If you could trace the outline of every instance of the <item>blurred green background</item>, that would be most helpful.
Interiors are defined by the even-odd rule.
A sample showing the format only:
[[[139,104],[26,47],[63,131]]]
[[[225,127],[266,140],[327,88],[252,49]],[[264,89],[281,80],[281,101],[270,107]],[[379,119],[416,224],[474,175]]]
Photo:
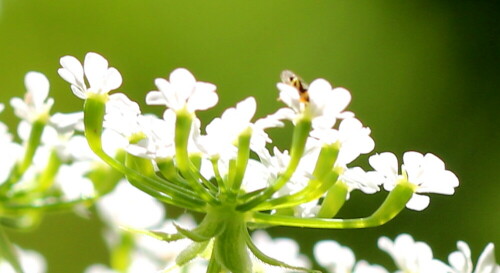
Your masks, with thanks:
[[[293,237],[300,241],[304,252],[309,252],[316,240],[333,239],[352,248],[358,258],[392,267],[389,257],[376,248],[377,237],[384,235],[392,238],[406,231],[419,240],[429,242],[438,258],[445,260],[459,239],[469,242],[475,261],[488,242],[495,242],[500,249],[500,179],[498,175],[500,147],[500,25],[498,21],[499,4],[489,1],[262,1],[177,1],[155,0],[128,1],[80,0],[53,1],[33,0],[0,0],[0,101],[7,104],[11,96],[20,96],[24,93],[23,76],[29,70],[41,71],[49,77],[56,111],[78,111],[83,102],[72,95],[68,85],[57,75],[58,61],[62,55],[75,55],[81,60],[86,52],[95,51],[106,57],[123,75],[124,82],[120,90],[143,104],[146,92],[154,89],[153,78],[166,77],[176,67],[187,67],[198,79],[215,83],[220,97],[219,107],[199,114],[205,123],[245,97],[254,95],[258,102],[258,116],[264,116],[278,108],[276,84],[282,69],[295,70],[307,81],[323,76],[336,86],[345,86],[354,94],[350,109],[369,127],[376,142],[375,152],[391,151],[400,156],[407,150],[436,153],[459,176],[461,184],[454,196],[433,196],[429,207],[423,212],[406,211],[385,226],[363,230],[310,230],[286,228],[270,228],[272,235]],[[87,220],[68,214],[48,215],[36,232],[10,232],[14,241],[22,246],[42,252],[49,262],[49,272],[80,272],[90,263],[107,261],[107,252],[100,236],[103,226],[93,217]],[[355,193],[341,213],[344,217],[368,215],[384,197],[384,193],[370,196]],[[9,107],[1,116],[12,127],[16,121]],[[279,145],[286,148],[287,136],[273,131]],[[144,112],[160,112],[158,108],[144,107]],[[367,156],[357,161],[366,167]]]

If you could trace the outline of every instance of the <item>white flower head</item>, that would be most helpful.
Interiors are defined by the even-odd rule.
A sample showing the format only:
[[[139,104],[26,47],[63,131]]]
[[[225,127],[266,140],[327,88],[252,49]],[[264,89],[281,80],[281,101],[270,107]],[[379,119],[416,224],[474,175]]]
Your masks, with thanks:
[[[398,273],[408,272],[425,273],[429,272],[438,273],[446,273],[450,272],[450,268],[442,262],[433,258],[433,254],[431,248],[426,243],[415,241],[409,234],[401,234],[393,241],[386,237],[379,238],[378,243],[379,248],[390,255],[399,269]]]
[[[363,127],[362,122],[353,117],[342,119],[338,130],[329,128],[319,128],[311,131],[310,135],[319,140],[318,144],[325,144],[323,143],[331,144],[336,142],[340,144],[340,148],[337,160],[336,165],[342,166],[348,164],[358,157],[361,154],[366,154],[370,152],[374,149],[375,144],[373,140],[370,136],[371,131],[368,127]]]
[[[221,116],[221,117],[213,119],[206,127],[206,135],[201,135],[197,140],[197,144],[204,153],[211,157],[220,156],[226,159],[234,158],[236,156],[237,148],[235,144],[239,135],[247,128],[253,128],[253,124],[251,122],[256,110],[256,100],[252,97],[250,97],[240,102],[234,107],[226,109]]]
[[[71,84],[71,89],[76,96],[82,99],[86,99],[89,94],[106,94],[115,89],[119,88],[122,83],[122,79],[121,75],[116,68],[108,66],[108,61],[100,55],[96,53],[91,52],[86,54],[83,66],[74,56],[65,56],[60,59],[60,63],[62,67],[58,71],[59,75],[66,81]],[[89,88],[85,82],[84,75],[89,83]]]
[[[78,112],[70,113],[56,113],[50,117],[50,125],[56,129],[58,133],[63,134],[70,133],[74,131],[84,131],[84,122],[83,124],[84,115],[82,111]]]
[[[216,86],[210,83],[196,81],[195,77],[186,69],[182,68],[178,68],[171,73],[168,81],[162,78],[158,78],[154,81],[159,91],[150,91],[146,97],[146,103],[150,105],[164,105],[176,111],[186,108],[189,112],[193,113],[197,110],[205,110],[214,106],[218,101],[218,97],[216,91]]]
[[[355,258],[354,254],[350,248],[341,245],[335,241],[331,240],[325,240],[319,242],[315,244],[314,249],[314,256],[319,264],[324,267],[330,272],[341,273],[351,273],[355,263]]]
[[[47,116],[54,102],[53,98],[48,98],[49,90],[49,82],[44,74],[37,72],[28,72],[25,77],[25,84],[27,91],[23,100],[19,98],[12,98],[10,102],[17,116],[27,121],[32,122],[41,117]]]
[[[338,118],[353,117],[352,113],[344,111],[350,102],[351,96],[349,91],[341,87],[333,88],[329,82],[323,79],[316,79],[309,85],[308,92],[309,100],[306,104],[301,100],[299,91],[294,87],[284,83],[278,83],[277,86],[280,91],[279,98],[290,108],[281,109],[276,113],[283,119],[295,120],[298,115],[304,114],[309,115],[312,119],[313,128],[331,128],[335,123]]]
[[[348,168],[340,175],[339,180],[344,181],[349,188],[349,192],[357,188],[367,194],[371,194],[375,193],[379,191],[379,185],[383,184],[383,179],[376,171],[371,171],[365,172],[362,168],[358,167],[354,167],[352,168]]]
[[[138,228],[148,228],[158,224],[162,221],[165,215],[165,210],[161,203],[154,198],[139,190],[128,183],[129,182],[121,181],[116,187],[113,192],[105,196],[97,203],[97,207],[101,215],[101,218],[107,222],[113,227],[124,226]]]
[[[457,244],[457,248],[458,250],[450,254],[448,258],[449,263],[452,268],[454,273],[500,273],[500,265],[496,264],[494,246],[492,243],[488,244],[480,256],[475,270],[473,272],[473,264],[471,258],[471,252],[468,244],[460,240]]]
[[[91,169],[92,162],[88,161],[86,162],[80,161],[82,162],[75,162],[70,165],[62,165],[57,174],[56,181],[60,188],[62,192],[65,199],[70,201],[88,197],[93,197],[95,194],[95,190],[92,181],[85,176]]]
[[[405,207],[415,210],[423,210],[429,205],[430,199],[428,196],[420,195],[417,193],[436,193],[450,195],[454,193],[454,188],[459,185],[458,177],[450,171],[445,169],[443,161],[436,156],[430,153],[423,155],[417,152],[410,151],[404,154],[402,168],[403,174],[400,175],[398,169],[398,162],[395,155],[387,152],[374,155],[369,158],[370,165],[381,175],[384,177],[384,188],[389,191],[395,187],[399,180],[406,179],[411,183],[415,185],[416,189],[414,194]]]

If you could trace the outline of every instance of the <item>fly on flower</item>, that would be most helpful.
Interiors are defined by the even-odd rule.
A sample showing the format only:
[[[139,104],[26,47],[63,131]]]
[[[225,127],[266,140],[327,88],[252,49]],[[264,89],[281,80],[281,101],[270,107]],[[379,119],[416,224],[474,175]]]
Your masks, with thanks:
[[[310,102],[309,101],[308,88],[308,84],[304,82],[301,78],[291,71],[289,70],[283,70],[281,74],[281,81],[285,84],[289,85],[295,88],[299,92],[300,96],[300,101],[304,103]]]

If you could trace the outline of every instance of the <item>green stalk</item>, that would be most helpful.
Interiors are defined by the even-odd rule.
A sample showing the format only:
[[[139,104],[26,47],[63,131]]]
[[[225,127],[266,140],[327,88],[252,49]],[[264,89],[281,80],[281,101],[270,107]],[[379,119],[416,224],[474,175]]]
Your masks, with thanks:
[[[334,185],[337,180],[338,176],[337,172],[332,171],[322,180],[310,180],[307,186],[303,189],[293,194],[284,196],[262,203],[254,209],[260,211],[267,210],[280,209],[294,207],[298,205],[312,201],[318,199]]]
[[[4,260],[12,266],[16,273],[23,273],[23,271],[17,256],[16,253],[15,249],[13,245],[10,241],[2,226],[0,224],[0,261]]]
[[[380,207],[370,216],[364,218],[352,219],[330,219],[308,218],[297,218],[289,216],[281,216],[255,212],[248,221],[259,224],[265,224],[283,226],[317,228],[339,229],[358,228],[363,228],[379,226],[384,224],[392,219],[404,209],[406,204],[411,199],[416,186],[405,180],[401,180],[398,184],[389,194]]]
[[[239,135],[238,140],[238,151],[236,161],[234,167],[234,175],[229,183],[231,187],[231,194],[236,195],[240,189],[243,181],[245,171],[248,163],[250,152],[250,143],[252,132],[250,127]]]
[[[325,197],[318,213],[317,217],[322,218],[331,218],[335,216],[344,204],[347,198],[349,192],[348,187],[343,181],[337,181],[328,191]]]
[[[175,133],[175,143],[176,157],[175,157],[177,165],[181,173],[186,179],[189,184],[198,195],[201,199],[210,204],[214,205],[218,203],[216,199],[199,183],[192,171],[190,167],[191,166],[188,154],[188,141],[191,129],[192,121],[191,114],[186,111],[181,110],[177,112],[176,120]]]
[[[236,210],[243,211],[249,211],[268,199],[276,192],[284,186],[289,180],[292,176],[296,169],[304,152],[305,146],[309,133],[311,129],[311,119],[303,118],[298,121],[295,127],[292,142],[291,152],[290,156],[291,158],[288,166],[284,173],[278,178],[276,182],[258,195],[246,202],[238,206]]]

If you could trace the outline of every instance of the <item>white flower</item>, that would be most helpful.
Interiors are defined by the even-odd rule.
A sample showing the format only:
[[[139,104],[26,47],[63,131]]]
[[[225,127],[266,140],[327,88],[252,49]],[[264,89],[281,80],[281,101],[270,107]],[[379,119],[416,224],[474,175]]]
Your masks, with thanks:
[[[63,193],[63,197],[67,200],[76,200],[81,198],[90,197],[95,195],[93,183],[85,176],[90,170],[92,162],[75,162],[70,165],[62,165],[58,171],[56,178],[56,182],[60,187]]]
[[[134,187],[127,182],[121,181],[113,191],[105,196],[96,204],[103,220],[111,224],[109,226],[116,227],[121,226],[139,228],[147,228],[159,224],[164,218],[165,214],[165,210],[162,204],[152,197]]]
[[[15,111],[15,113],[18,117],[30,122],[32,122],[41,117],[48,115],[49,112],[54,102],[53,98],[48,98],[49,88],[49,81],[42,73],[36,72],[28,72],[25,77],[25,84],[27,91],[23,101],[19,98],[12,98],[10,102]]]
[[[86,99],[90,93],[93,94],[106,94],[120,86],[122,82],[122,78],[117,69],[108,67],[108,61],[100,55],[96,53],[91,52],[86,54],[83,66],[74,56],[65,56],[60,59],[60,63],[62,67],[58,71],[59,75],[65,80],[71,84],[71,89],[76,96],[82,99]],[[85,75],[90,87],[87,87],[84,78]]]
[[[71,133],[75,131],[75,130],[80,131],[84,131],[84,125],[83,121],[84,115],[82,111],[78,112],[70,113],[56,113],[50,117],[50,125],[56,129],[58,133],[62,134]]]
[[[311,266],[310,262],[306,256],[300,253],[299,245],[294,240],[286,238],[271,238],[265,231],[259,230],[252,233],[252,241],[254,242],[258,249],[268,256],[281,261],[288,263],[293,266],[303,267],[307,268]],[[290,272],[288,269],[266,265],[259,263],[254,263],[254,272],[279,273],[286,272]]]
[[[146,97],[146,103],[150,105],[164,105],[176,111],[186,108],[189,112],[193,113],[197,110],[205,110],[214,106],[218,102],[218,97],[215,91],[216,90],[216,86],[210,83],[202,82],[197,82],[193,75],[187,70],[183,68],[180,68],[173,71],[170,75],[169,81],[161,78],[156,78],[155,83],[159,91],[150,91]]]
[[[237,152],[237,148],[235,145],[239,136],[247,129],[251,129],[252,136],[251,137],[250,148],[255,151],[259,151],[265,148],[265,144],[271,141],[268,136],[264,131],[265,128],[273,127],[278,123],[274,120],[267,118],[258,120],[255,124],[251,122],[256,110],[256,101],[252,96],[236,104],[236,107],[225,110],[221,117],[213,120],[206,126],[206,135],[202,135],[195,139],[200,150],[210,157],[220,157],[226,160],[234,158]]]
[[[452,268],[454,273],[473,273],[473,266],[471,258],[471,252],[469,246],[464,241],[458,241],[457,244],[458,251],[453,252],[449,255],[448,260]],[[500,273],[500,265],[496,264],[494,246],[491,242],[486,247],[483,252],[480,256],[477,264],[474,273]]]
[[[243,131],[251,126],[250,122],[256,110],[256,103],[254,97],[250,97],[240,102],[233,108],[229,108],[225,110],[220,118],[213,119],[206,127],[207,134],[200,136],[198,143],[200,149],[209,156],[212,157],[219,155],[225,158],[233,158],[236,154],[237,148],[234,144],[238,137]]]
[[[365,172],[362,168],[358,167],[348,168],[340,175],[339,180],[344,181],[349,188],[349,192],[355,189],[358,189],[362,191],[367,194],[371,194],[375,193],[379,191],[379,185],[383,184],[383,179],[377,172],[373,171]]]
[[[164,111],[164,119],[160,119],[153,115],[142,115],[138,104],[132,101],[125,95],[121,93],[117,93],[110,96],[106,106],[106,113],[104,121],[105,128],[110,129],[123,136],[125,139],[130,140],[136,136],[141,135],[142,139],[125,145],[126,151],[133,155],[152,159],[170,157],[174,156],[175,150],[174,139],[176,114],[171,110]],[[195,120],[193,127],[199,123]]]
[[[354,254],[350,248],[343,246],[332,240],[325,240],[319,242],[315,244],[313,252],[316,260],[320,265],[326,268],[329,272],[342,273],[351,273],[355,263],[355,258]]]
[[[393,243],[389,238],[385,237],[379,238],[378,243],[379,248],[390,255],[399,269],[396,273],[404,273],[408,272],[417,273],[430,273],[428,272],[437,273],[447,273],[451,270],[447,265],[440,261],[433,258],[433,254],[431,249],[425,242],[416,242],[409,234],[400,234]]]
[[[424,156],[417,152],[406,152],[403,156],[402,175],[399,174],[397,158],[394,154],[386,152],[374,155],[369,158],[370,165],[379,173],[384,177],[384,188],[389,191],[395,187],[399,180],[406,177],[409,182],[417,186],[415,193],[405,207],[415,210],[422,210],[426,208],[430,201],[430,197],[417,194],[418,193],[437,193],[449,195],[454,194],[454,188],[459,185],[458,178],[450,171],[446,170],[443,161],[434,155],[429,153]]]
[[[370,136],[371,132],[369,128],[363,126],[359,120],[353,117],[342,120],[338,129],[322,128],[311,131],[310,135],[313,137],[318,139],[321,144],[325,143],[330,144],[338,142],[340,144],[340,148],[337,160],[335,165],[342,166],[348,164],[358,157],[361,154],[366,154],[370,152],[374,149],[375,144],[373,140]]]
[[[282,83],[278,83],[277,86],[280,91],[279,99],[291,108],[280,109],[276,114],[282,119],[296,120],[297,115],[304,113],[312,118],[312,124],[313,128],[331,128],[335,123],[338,118],[352,117],[352,113],[348,112],[343,112],[351,100],[351,96],[348,90],[339,87],[333,89],[329,82],[323,79],[315,79],[310,85],[308,90],[309,96],[309,102],[305,105],[301,102],[299,92],[293,87],[287,84]]]

